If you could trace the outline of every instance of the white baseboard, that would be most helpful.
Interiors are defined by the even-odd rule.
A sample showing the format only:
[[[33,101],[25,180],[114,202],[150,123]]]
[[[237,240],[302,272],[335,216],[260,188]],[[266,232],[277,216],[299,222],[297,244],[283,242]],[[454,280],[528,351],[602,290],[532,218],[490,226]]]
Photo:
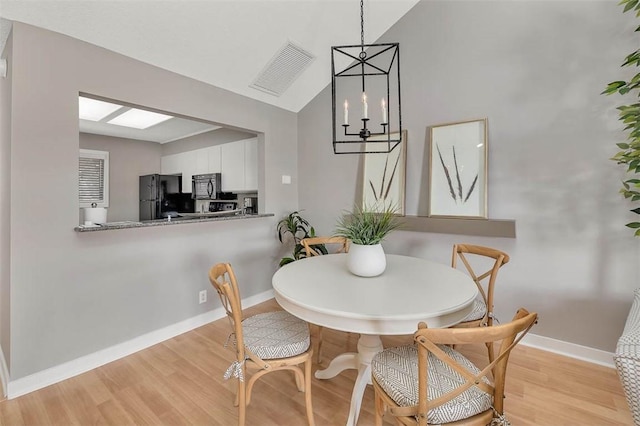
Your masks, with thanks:
[[[12,399],[91,370],[139,351],[224,317],[225,315],[224,309],[221,307],[205,313],[166,327],[140,336],[130,340],[79,358],[16,380],[9,380],[5,387],[7,399]],[[242,308],[247,308],[271,299],[275,296],[272,289],[242,300]],[[4,359],[2,359],[5,372]]]
[[[555,353],[572,358],[581,360],[608,367],[615,368],[613,357],[614,353],[609,352],[580,345],[533,334],[528,334],[521,340],[520,344]]]
[[[0,371],[3,386],[8,399],[14,398],[70,378],[124,357],[224,317],[225,313],[221,307],[213,310],[102,350],[56,366],[16,380],[10,380],[6,364],[1,350],[0,353]],[[608,352],[529,333],[520,343],[524,345],[609,367],[614,368],[613,353]],[[274,298],[273,290],[269,290],[242,300],[243,307],[247,308]]]

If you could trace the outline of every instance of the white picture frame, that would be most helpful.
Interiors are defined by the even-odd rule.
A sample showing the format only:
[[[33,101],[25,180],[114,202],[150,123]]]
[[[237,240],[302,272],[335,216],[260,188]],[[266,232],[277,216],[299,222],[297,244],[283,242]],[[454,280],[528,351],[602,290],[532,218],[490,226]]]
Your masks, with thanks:
[[[432,217],[444,217],[487,218],[487,171],[488,143],[487,118],[482,119],[465,121],[436,125],[429,127],[430,142],[429,149],[429,210],[428,215]]]

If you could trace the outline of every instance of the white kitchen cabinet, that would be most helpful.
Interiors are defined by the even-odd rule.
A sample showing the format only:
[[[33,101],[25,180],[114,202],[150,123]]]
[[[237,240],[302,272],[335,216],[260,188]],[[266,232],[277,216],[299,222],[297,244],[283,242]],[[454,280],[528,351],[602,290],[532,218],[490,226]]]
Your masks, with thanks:
[[[221,173],[221,145],[211,146],[213,147],[206,148],[207,152],[208,160],[208,173]]]
[[[181,167],[180,160],[182,154],[172,154],[174,155],[169,155],[161,157],[161,174],[178,174],[182,173]]]
[[[180,154],[180,163],[182,171],[182,193],[192,193],[192,176],[195,174],[200,174],[197,170],[197,155],[196,151],[188,151]]]
[[[199,149],[194,151],[196,158],[196,171],[195,169],[196,174],[202,174],[209,173],[209,157],[208,148]]]
[[[245,141],[245,191],[258,191],[258,145],[257,138],[246,140]]]
[[[253,138],[165,156],[161,157],[161,174],[182,174],[182,192],[191,193],[191,186],[192,176],[196,174],[217,173],[222,173],[222,191],[229,192],[238,192],[257,191],[258,183],[257,173],[258,169],[258,155],[257,138]]]
[[[221,162],[222,184],[222,190],[226,192],[243,191],[245,184],[245,174],[244,154],[245,146],[244,141],[238,141],[221,145]]]

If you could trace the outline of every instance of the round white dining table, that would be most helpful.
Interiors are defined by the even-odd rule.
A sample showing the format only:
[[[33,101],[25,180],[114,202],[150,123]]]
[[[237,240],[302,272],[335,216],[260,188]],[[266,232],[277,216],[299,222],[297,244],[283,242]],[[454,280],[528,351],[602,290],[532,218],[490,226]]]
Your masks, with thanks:
[[[425,321],[430,328],[444,328],[458,323],[471,312],[474,300],[478,293],[477,286],[468,275],[447,265],[419,258],[386,254],[387,268],[380,276],[367,278],[356,276],[348,271],[346,263],[348,254],[332,254],[302,259],[285,265],[274,274],[272,281],[276,299],[282,308],[307,322],[342,331],[360,333],[357,353],[345,353],[334,358],[326,369],[316,371],[315,376],[320,379],[330,379],[347,369],[357,369],[358,373],[352,394],[350,409],[347,425],[356,425],[364,392],[367,384],[371,384],[371,373],[370,364],[374,355],[383,349],[380,335],[399,335],[414,334],[420,321]]]

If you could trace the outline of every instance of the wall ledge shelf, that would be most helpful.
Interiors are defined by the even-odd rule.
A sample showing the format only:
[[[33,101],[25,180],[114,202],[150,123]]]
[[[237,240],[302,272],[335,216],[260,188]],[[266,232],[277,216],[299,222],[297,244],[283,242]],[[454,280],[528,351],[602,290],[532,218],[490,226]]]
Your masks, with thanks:
[[[250,214],[218,215],[208,214],[209,213],[197,214],[193,213],[191,217],[186,217],[169,221],[165,219],[152,220],[139,222],[137,221],[128,221],[107,223],[100,225],[85,226],[81,225],[73,229],[81,233],[85,232],[106,231],[146,227],[169,226],[218,221],[237,220],[248,220],[256,218],[270,217],[275,215],[272,213]]]
[[[512,238],[516,238],[516,225],[515,220],[503,219],[483,219],[451,218],[419,216],[407,216],[402,217],[403,224],[398,230],[404,231],[423,232],[466,235],[491,237]]]

